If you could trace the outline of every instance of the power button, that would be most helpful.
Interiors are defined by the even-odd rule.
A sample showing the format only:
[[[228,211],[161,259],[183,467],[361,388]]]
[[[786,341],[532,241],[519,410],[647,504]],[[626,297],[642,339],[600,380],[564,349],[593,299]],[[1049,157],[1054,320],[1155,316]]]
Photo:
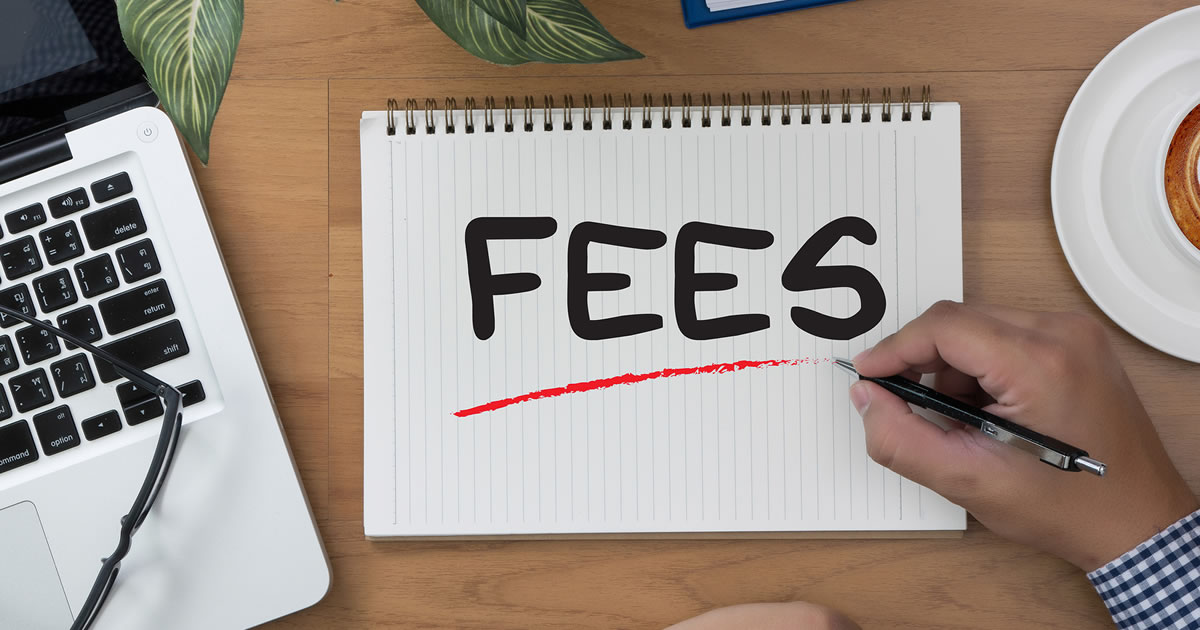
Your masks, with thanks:
[[[155,141],[158,135],[158,129],[154,122],[147,121],[139,124],[136,132],[138,137],[142,142],[149,143]]]

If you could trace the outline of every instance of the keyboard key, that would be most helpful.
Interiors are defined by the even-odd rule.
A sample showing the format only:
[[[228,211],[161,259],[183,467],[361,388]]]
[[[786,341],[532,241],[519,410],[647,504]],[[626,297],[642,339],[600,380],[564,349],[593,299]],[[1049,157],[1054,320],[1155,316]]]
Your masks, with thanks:
[[[187,407],[205,400],[206,396],[202,383],[197,380],[179,386],[178,389],[182,395],[182,406]]]
[[[15,234],[32,228],[46,222],[46,215],[43,206],[39,203],[17,210],[10,212],[5,215],[5,223],[10,233]]]
[[[127,283],[133,283],[160,273],[161,269],[153,244],[148,238],[131,245],[120,248],[116,251],[118,264]]]
[[[0,473],[6,472],[37,460],[39,455],[27,422],[23,420],[0,428]]]
[[[58,264],[84,254],[84,248],[74,221],[67,221],[41,231],[39,235],[46,258],[49,264]]]
[[[79,422],[79,426],[83,428],[83,437],[90,439],[99,439],[105,436],[109,436],[121,430],[121,416],[113,410],[107,410],[109,411],[85,420],[83,422]]]
[[[92,195],[98,203],[102,203],[132,192],[132,185],[129,177],[125,171],[98,181],[90,185]]]
[[[54,398],[45,371],[40,368],[13,377],[9,380],[9,385],[16,408],[21,414],[53,402]]]
[[[80,288],[84,296],[89,298],[114,289],[120,285],[110,257],[107,253],[98,256],[76,264],[75,269]]]
[[[181,326],[177,319],[134,334],[101,347],[136,367],[146,369],[185,355],[190,351]],[[96,367],[102,382],[109,383],[120,376],[109,362],[97,358]]]
[[[0,421],[9,419],[13,414],[13,410],[6,393],[2,387],[0,387]]]
[[[130,199],[84,216],[81,220],[84,233],[91,249],[97,250],[146,232],[145,220],[136,199]]]
[[[88,343],[93,343],[101,339],[102,335],[99,323],[92,305],[80,308],[57,316],[58,328]],[[64,342],[68,350],[74,350],[77,346],[69,342]]]
[[[16,331],[16,338],[25,364],[31,365],[61,353],[57,336],[31,325]]]
[[[37,313],[27,288],[23,283],[0,291],[0,304],[30,317],[36,317]],[[7,328],[22,322],[16,319],[0,312],[0,326]]]
[[[159,280],[104,299],[100,303],[100,313],[109,334],[118,334],[172,314],[176,311],[165,281]]]
[[[95,387],[96,382],[85,354],[77,354],[51,364],[51,370],[55,383],[56,389],[60,398],[66,398],[91,389]]]
[[[127,423],[132,426],[163,416],[164,410],[159,398],[155,397],[135,403],[123,409]]]
[[[19,367],[19,363],[17,359],[16,350],[11,339],[7,334],[0,337],[0,374],[6,374],[15,370]]]
[[[38,414],[33,417],[33,423],[36,429],[44,452],[48,455],[56,454],[77,446],[80,440],[70,409],[64,405]]]
[[[31,281],[32,286],[43,313],[49,313],[74,303],[78,300],[69,272],[65,269],[61,269]]]
[[[156,397],[156,394],[146,390],[140,386],[132,382],[124,382],[117,386],[117,395],[122,407],[127,407],[144,400]]]
[[[115,410],[111,410],[104,413],[85,420],[81,422],[81,427],[86,438],[90,441],[106,436],[121,430],[122,426],[119,415]]]
[[[11,281],[43,269],[42,261],[32,236],[27,236],[0,245],[0,263],[3,267],[6,277]]]
[[[87,195],[83,188],[79,188],[50,199],[48,203],[50,207],[50,211],[53,217],[60,218],[67,215],[84,209],[88,207],[89,203]]]

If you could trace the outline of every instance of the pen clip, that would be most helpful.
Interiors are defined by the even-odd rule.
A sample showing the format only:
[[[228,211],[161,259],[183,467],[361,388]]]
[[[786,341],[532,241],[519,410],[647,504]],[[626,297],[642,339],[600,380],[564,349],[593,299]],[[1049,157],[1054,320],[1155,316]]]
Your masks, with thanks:
[[[999,441],[1030,453],[1036,456],[1042,461],[1050,465],[1063,470],[1078,470],[1074,465],[1075,455],[1062,452],[1053,449],[1048,446],[1012,431],[989,420],[984,420],[979,428],[981,432]],[[1080,453],[1079,456],[1086,456],[1086,453]]]

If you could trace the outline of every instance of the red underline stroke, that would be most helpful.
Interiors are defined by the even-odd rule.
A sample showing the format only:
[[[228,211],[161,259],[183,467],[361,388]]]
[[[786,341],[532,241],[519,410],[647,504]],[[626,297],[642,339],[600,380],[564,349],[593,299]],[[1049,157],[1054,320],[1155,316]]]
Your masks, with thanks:
[[[751,361],[748,360],[684,368],[667,368],[653,372],[637,374],[628,374],[570,384],[563,386],[538,390],[510,398],[502,399],[454,412],[454,416],[463,418],[530,401],[626,385],[663,378],[700,374],[718,374],[729,373],[747,369],[785,366],[814,365],[833,361],[829,358],[818,359],[808,358],[794,359]]]

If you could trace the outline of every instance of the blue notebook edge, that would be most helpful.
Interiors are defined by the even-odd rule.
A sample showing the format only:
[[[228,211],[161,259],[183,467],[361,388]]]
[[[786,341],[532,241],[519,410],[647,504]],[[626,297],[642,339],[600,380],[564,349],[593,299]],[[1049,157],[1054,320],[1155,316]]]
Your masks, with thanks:
[[[705,0],[681,0],[685,25],[689,28],[694,28],[717,23],[766,15],[780,12],[846,2],[851,0],[786,0],[748,7],[719,11],[709,11]]]

